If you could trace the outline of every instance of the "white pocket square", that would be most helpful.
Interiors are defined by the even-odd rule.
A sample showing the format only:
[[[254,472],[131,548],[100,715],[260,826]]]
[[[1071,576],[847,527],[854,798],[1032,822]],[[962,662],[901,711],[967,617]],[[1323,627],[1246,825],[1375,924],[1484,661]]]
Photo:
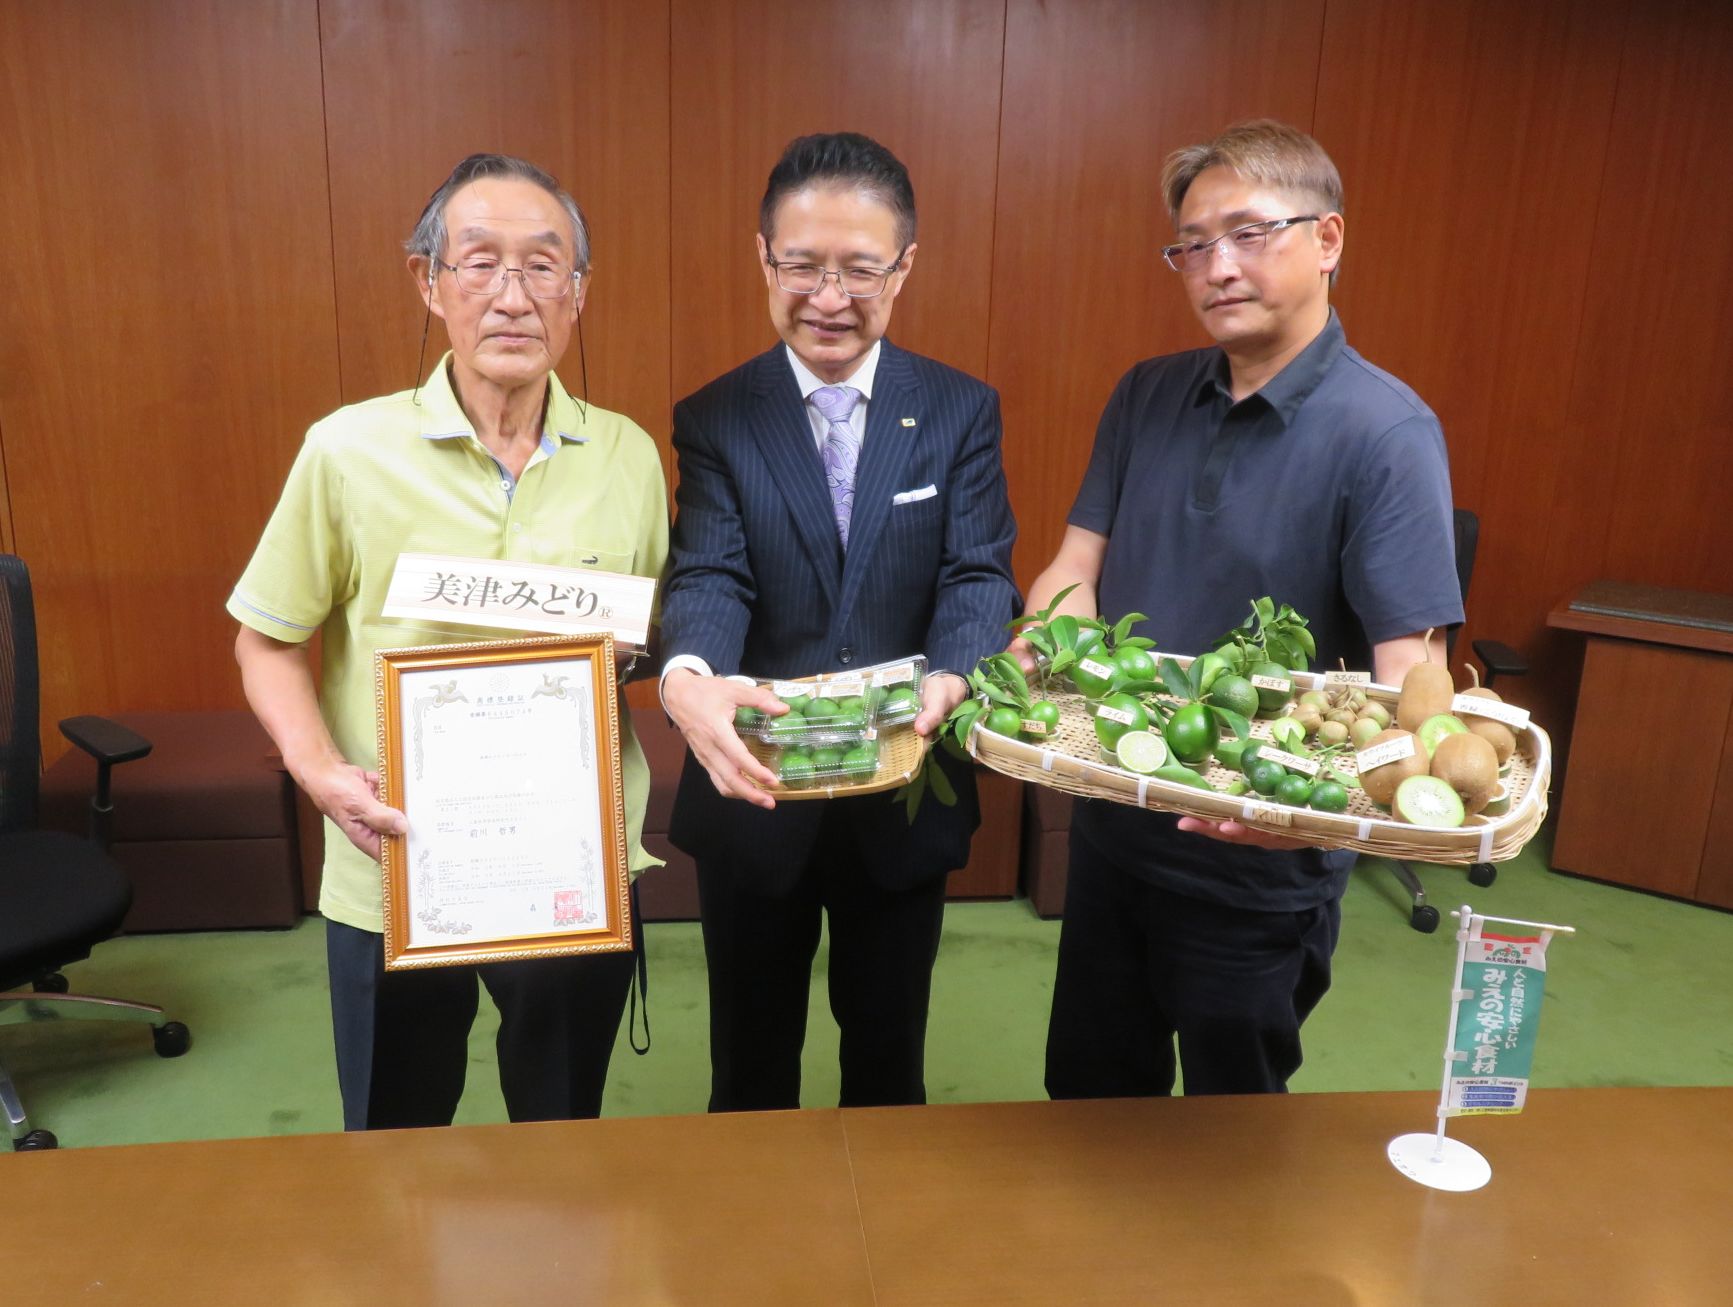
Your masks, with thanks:
[[[893,497],[893,506],[921,501],[936,496],[937,492],[936,485],[930,484],[923,487],[897,493]]]

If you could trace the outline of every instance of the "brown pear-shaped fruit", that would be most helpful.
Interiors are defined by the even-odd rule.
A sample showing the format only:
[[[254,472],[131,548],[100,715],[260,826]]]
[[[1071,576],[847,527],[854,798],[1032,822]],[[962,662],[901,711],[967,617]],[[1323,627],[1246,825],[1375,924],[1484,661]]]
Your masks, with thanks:
[[[1426,661],[1413,665],[1404,676],[1397,708],[1396,723],[1401,729],[1412,732],[1430,717],[1449,713],[1454,687],[1448,668],[1441,664]],[[1426,632],[1426,643],[1429,653],[1431,631]]]
[[[1498,787],[1498,762],[1492,744],[1478,735],[1466,732],[1446,736],[1440,740],[1431,760],[1430,775],[1449,784],[1462,801],[1469,816],[1479,812],[1490,802]]]
[[[1512,729],[1504,723],[1492,719],[1464,713],[1463,718],[1472,733],[1488,741],[1494,748],[1499,768],[1503,767],[1515,751],[1516,737]],[[1479,684],[1477,671],[1471,663],[1467,667],[1473,683],[1472,687],[1461,692],[1464,696],[1482,698],[1502,702],[1501,696],[1496,692]]]
[[[1428,759],[1423,745],[1408,732],[1395,728],[1382,731],[1363,747],[1364,751],[1407,736],[1413,739],[1413,753],[1409,756],[1359,773],[1359,780],[1364,791],[1374,802],[1387,807],[1401,782],[1411,776],[1425,774],[1428,769]]]

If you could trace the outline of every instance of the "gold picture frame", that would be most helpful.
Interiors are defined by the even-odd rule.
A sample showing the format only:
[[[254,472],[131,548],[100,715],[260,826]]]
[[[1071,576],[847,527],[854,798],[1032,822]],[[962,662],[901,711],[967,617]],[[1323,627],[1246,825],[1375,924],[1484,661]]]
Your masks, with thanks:
[[[374,658],[381,801],[409,816],[409,831],[380,841],[386,970],[628,951],[633,948],[615,647],[610,633],[434,645],[378,651]]]

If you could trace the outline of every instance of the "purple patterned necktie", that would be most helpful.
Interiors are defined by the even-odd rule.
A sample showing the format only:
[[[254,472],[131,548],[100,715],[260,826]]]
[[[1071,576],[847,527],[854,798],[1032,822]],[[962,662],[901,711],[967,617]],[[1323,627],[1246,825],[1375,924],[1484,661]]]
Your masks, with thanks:
[[[845,386],[829,386],[813,391],[809,398],[829,425],[821,453],[826,482],[832,498],[833,510],[841,541],[846,551],[854,496],[856,468],[861,440],[848,419],[863,396],[859,390]]]

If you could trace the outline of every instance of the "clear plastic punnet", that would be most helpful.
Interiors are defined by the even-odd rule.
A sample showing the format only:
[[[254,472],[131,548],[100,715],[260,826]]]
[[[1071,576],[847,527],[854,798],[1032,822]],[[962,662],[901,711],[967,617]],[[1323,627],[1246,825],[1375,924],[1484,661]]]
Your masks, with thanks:
[[[736,729],[759,759],[780,777],[776,792],[787,797],[827,797],[845,793],[865,793],[897,787],[912,778],[925,754],[925,743],[911,728],[921,708],[921,691],[926,672],[926,657],[916,655],[856,670],[824,673],[805,678],[756,680],[786,705],[783,714],[767,714],[745,707],[737,714]]]

